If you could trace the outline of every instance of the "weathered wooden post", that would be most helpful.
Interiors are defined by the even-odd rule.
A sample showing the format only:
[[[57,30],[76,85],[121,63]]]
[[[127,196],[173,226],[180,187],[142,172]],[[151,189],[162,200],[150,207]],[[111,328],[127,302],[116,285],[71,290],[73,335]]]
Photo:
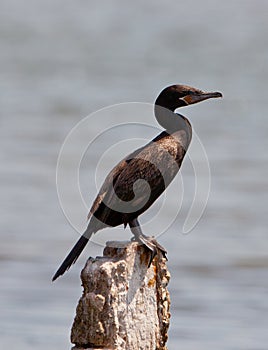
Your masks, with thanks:
[[[148,249],[136,242],[107,242],[104,252],[103,257],[89,258],[81,274],[83,294],[79,301],[71,333],[71,342],[75,345],[73,349],[88,349],[145,350],[167,350],[166,344],[170,315],[169,311],[170,305],[169,293],[167,287],[170,277],[165,260],[160,251],[148,269],[149,255]]]

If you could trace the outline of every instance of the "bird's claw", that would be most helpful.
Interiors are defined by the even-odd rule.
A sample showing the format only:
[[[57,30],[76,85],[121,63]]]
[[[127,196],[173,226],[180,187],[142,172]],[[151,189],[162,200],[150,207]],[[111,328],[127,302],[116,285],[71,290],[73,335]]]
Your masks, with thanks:
[[[148,237],[144,235],[142,235],[138,237],[138,240],[147,247],[150,251],[151,252],[149,261],[148,266],[149,268],[155,256],[157,255],[158,251],[160,251],[165,259],[167,259],[166,255],[167,253],[166,249],[158,243],[154,237]]]

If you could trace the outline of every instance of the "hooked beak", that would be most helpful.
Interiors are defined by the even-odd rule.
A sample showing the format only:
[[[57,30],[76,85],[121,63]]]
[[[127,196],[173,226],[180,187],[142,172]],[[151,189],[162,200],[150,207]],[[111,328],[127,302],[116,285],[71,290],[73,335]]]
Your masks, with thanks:
[[[222,93],[218,92],[208,92],[199,91],[195,92],[185,96],[182,98],[180,99],[182,100],[188,105],[196,103],[212,98],[218,98],[223,97]]]

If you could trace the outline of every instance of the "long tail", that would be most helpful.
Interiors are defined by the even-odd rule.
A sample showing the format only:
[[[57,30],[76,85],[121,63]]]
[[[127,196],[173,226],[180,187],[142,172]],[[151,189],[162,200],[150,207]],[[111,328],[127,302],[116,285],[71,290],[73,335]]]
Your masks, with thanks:
[[[70,252],[61,265],[55,274],[52,279],[52,281],[55,281],[58,277],[62,275],[70,268],[72,264],[74,264],[80,255],[84,248],[88,242],[89,238],[88,238],[83,235],[82,235]]]

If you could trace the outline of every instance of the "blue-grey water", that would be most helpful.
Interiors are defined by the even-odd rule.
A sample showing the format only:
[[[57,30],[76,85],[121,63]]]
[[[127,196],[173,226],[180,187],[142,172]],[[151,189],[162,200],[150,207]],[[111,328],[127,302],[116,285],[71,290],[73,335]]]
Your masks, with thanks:
[[[268,4],[267,0],[201,1],[146,1],[126,2],[114,0],[107,2],[57,0],[35,1],[2,0],[0,7],[0,94],[1,108],[0,127],[1,187],[0,304],[0,349],[70,349],[69,334],[77,301],[81,293],[79,273],[88,255],[101,255],[101,246],[91,243],[75,266],[53,285],[50,278],[78,235],[62,213],[57,196],[55,176],[58,154],[66,135],[83,117],[103,107],[122,102],[152,102],[163,87],[173,83],[184,83],[208,90],[223,91],[224,100],[210,101],[184,109],[182,113],[190,118],[208,156],[211,172],[211,192],[205,212],[195,229],[187,235],[181,234],[195,180],[188,160],[182,169],[185,191],[181,212],[175,222],[159,240],[168,249],[169,265],[172,276],[170,287],[172,306],[172,316],[169,334],[169,349],[200,350],[268,350],[268,240],[267,236],[268,148],[267,88],[268,78]],[[89,206],[96,193],[95,183],[86,184],[85,176],[94,174],[96,161],[94,154],[86,156],[82,168],[83,188]],[[149,234],[157,234],[158,224],[168,218],[172,207],[178,205],[176,196],[152,223]],[[121,154],[111,152],[102,169],[102,176],[121,158]],[[103,124],[102,117],[96,117],[90,130],[91,138]],[[123,228],[98,233],[108,239],[116,232],[125,238]],[[70,198],[71,208],[85,226],[85,218]],[[116,125],[123,118],[111,114],[111,124]],[[151,132],[134,132],[142,138],[151,137]],[[142,121],[156,126],[151,114]],[[151,218],[149,211],[143,220]]]

